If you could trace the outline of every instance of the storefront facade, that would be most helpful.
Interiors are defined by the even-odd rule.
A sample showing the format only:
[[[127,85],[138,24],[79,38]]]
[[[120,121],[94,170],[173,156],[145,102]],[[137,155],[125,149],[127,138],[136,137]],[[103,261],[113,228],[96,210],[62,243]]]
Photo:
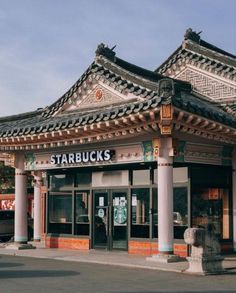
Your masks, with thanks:
[[[69,151],[35,155],[35,162],[42,165],[48,161],[47,182],[48,189],[46,201],[46,236],[46,242],[49,247],[56,247],[86,249],[92,249],[102,248],[111,250],[116,249],[127,250],[131,253],[150,255],[158,252],[158,176],[157,161],[153,152],[153,141],[146,141],[124,145],[125,141],[119,145],[110,142],[104,150],[102,144],[96,144],[96,150],[91,146],[76,152],[76,148]],[[173,166],[173,246],[175,254],[186,255],[188,249],[183,240],[183,233],[188,226],[201,226],[205,227],[209,224],[213,225],[217,236],[221,239],[223,251],[232,250],[232,174],[230,165],[222,165],[202,164],[203,158],[196,157],[194,163],[185,161],[176,149]],[[205,152],[209,145],[187,144],[186,148],[198,148]],[[100,156],[101,162],[95,161],[97,151],[101,154],[112,154],[109,160],[103,160],[105,156]],[[77,157],[82,158],[79,166],[73,161]],[[179,146],[183,147],[184,142],[179,140]],[[229,157],[221,157],[222,161]],[[208,156],[213,156],[213,153],[208,153]],[[219,147],[217,153],[222,152]],[[201,151],[197,151],[198,157]],[[201,156],[207,156],[203,152]]]
[[[15,228],[15,240],[19,242],[25,242],[25,221],[22,217],[26,210],[25,189],[25,175],[30,171],[35,177],[35,240],[41,240],[43,223],[47,247],[122,250],[137,254],[150,255],[157,253],[187,255],[187,247],[182,239],[185,228],[211,225],[221,242],[223,251],[232,251],[236,237],[235,226],[235,166],[236,121],[233,115],[194,91],[193,86],[188,82],[167,77],[138,67],[118,58],[112,50],[102,44],[97,48],[95,60],[85,73],[67,93],[48,108],[13,117],[2,118],[1,137],[0,147],[3,153],[7,153],[16,169],[16,197],[18,201],[16,216],[19,224]],[[192,43],[192,39],[184,41]],[[44,192],[41,191],[44,184]]]

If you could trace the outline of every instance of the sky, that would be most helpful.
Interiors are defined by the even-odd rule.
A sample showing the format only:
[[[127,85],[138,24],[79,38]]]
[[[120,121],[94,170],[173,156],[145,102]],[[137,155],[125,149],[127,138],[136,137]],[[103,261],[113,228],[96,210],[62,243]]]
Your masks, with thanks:
[[[201,38],[210,43],[236,55],[236,0],[19,0],[0,0],[0,117],[32,111],[50,105],[63,95],[80,77],[93,61],[97,45],[102,42],[111,47],[116,45],[115,51],[118,57],[142,67],[153,70],[159,66],[182,42],[186,29],[190,27],[197,32],[202,31]]]

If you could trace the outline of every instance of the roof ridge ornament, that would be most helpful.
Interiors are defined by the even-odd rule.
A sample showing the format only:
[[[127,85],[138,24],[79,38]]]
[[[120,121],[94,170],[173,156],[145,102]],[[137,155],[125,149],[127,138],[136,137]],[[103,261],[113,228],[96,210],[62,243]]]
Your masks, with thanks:
[[[200,44],[200,39],[201,41],[200,34],[203,32],[201,31],[197,33],[197,32],[192,30],[192,28],[188,28],[185,33],[184,38],[186,40],[190,40],[199,44]]]
[[[172,79],[168,78],[164,78],[160,80],[159,79],[158,86],[158,96],[161,98],[162,104],[167,104],[171,103],[171,99],[175,94],[175,90],[174,81]]]
[[[100,43],[97,47],[96,51],[95,52],[96,56],[98,56],[102,55],[113,61],[115,61],[115,58],[116,52],[112,51],[116,48],[116,45],[111,48],[110,48],[103,43]]]

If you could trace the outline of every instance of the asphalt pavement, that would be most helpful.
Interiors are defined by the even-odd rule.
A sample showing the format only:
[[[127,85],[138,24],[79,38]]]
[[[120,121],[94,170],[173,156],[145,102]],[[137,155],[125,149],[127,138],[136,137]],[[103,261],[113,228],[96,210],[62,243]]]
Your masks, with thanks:
[[[53,254],[48,258],[43,258],[27,257],[12,255],[0,255],[0,293],[44,293],[48,292],[53,293],[125,293],[161,293],[165,292],[172,293],[236,293],[235,273],[232,272],[226,275],[196,276],[150,269],[146,269],[94,263],[87,263],[67,260],[68,254],[61,255],[63,260],[52,258]],[[66,262],[63,258],[66,257]]]

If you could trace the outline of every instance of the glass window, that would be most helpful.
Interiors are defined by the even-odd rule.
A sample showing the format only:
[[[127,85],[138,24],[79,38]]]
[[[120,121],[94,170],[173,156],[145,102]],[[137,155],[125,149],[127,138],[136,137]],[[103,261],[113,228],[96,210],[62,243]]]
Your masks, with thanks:
[[[54,193],[49,193],[49,201],[48,208],[49,206],[48,215],[48,232],[51,233],[58,233],[71,234],[72,232],[72,194],[68,192],[56,192]]]
[[[149,169],[147,170],[134,170],[133,173],[133,185],[149,185],[150,183],[150,171]]]
[[[231,183],[231,171],[228,167],[206,166],[193,166],[191,169],[191,183],[194,185],[199,185],[207,187],[229,187]]]
[[[78,235],[89,235],[90,219],[90,209],[89,198],[90,196],[88,191],[82,191],[76,193],[75,202],[75,207],[76,211],[75,215],[76,217],[75,234]]]
[[[174,188],[173,193],[173,210],[174,210],[173,214],[174,236],[175,239],[183,239],[183,235],[185,230],[188,226],[188,218],[187,213],[188,215],[187,187],[180,187],[178,188]],[[152,199],[153,207],[153,236],[154,238],[158,238],[158,204],[157,189],[153,187],[153,195]]]
[[[77,173],[76,176],[76,186],[83,185],[90,185],[91,183],[91,173],[89,172],[84,172],[82,173]]]
[[[93,172],[92,175],[92,186],[95,187],[102,187],[121,186],[125,186],[129,185],[129,174],[127,170],[117,170],[115,171],[111,171],[97,172]]]
[[[230,237],[229,222],[230,224],[229,199],[229,190],[221,188],[200,188],[194,187],[192,193],[192,227],[202,227],[206,228],[209,225],[211,225],[215,233],[219,238],[224,239],[229,239]]]
[[[138,189],[132,189],[131,212],[132,213],[131,218],[132,219],[131,224],[131,237],[144,238],[149,238],[149,197],[150,199],[149,189],[145,188],[142,188]]]
[[[153,214],[152,212],[153,218],[153,234],[152,234],[154,238],[157,238],[158,236],[158,224],[157,226],[158,220],[157,218],[158,214],[158,201],[157,192],[157,188],[153,188],[152,193],[152,210]]]
[[[180,187],[178,188],[174,188],[174,211],[173,215],[174,231],[174,238],[177,239],[183,239],[183,235],[188,226],[188,202],[187,197],[188,199],[188,194],[187,187]]]
[[[51,191],[57,191],[66,190],[72,188],[73,180],[73,178],[70,173],[69,175],[68,173],[66,174],[60,174],[50,175],[49,178],[49,186]]]

